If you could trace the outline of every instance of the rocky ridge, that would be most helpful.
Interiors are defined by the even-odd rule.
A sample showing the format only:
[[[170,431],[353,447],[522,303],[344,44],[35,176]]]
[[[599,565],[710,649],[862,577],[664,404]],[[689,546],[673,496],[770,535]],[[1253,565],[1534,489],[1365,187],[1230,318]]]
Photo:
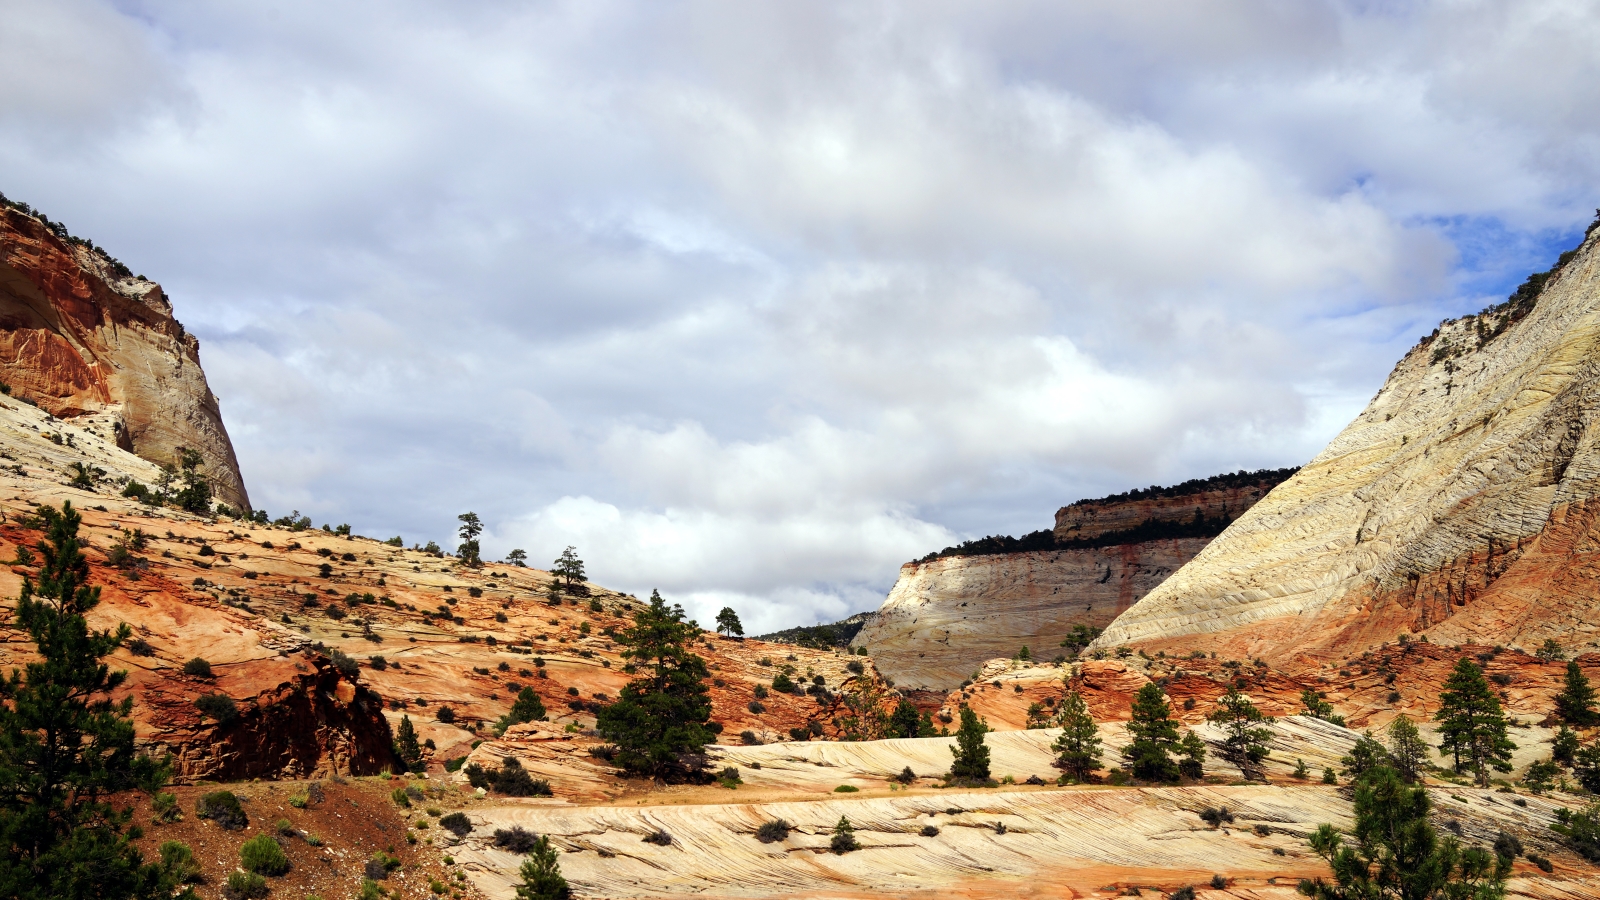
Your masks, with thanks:
[[[1542,289],[1513,316],[1502,308],[1448,322],[1404,357],[1366,409],[1310,463],[1240,518],[1182,569],[1117,619],[1098,642],[1103,647],[1131,644],[1180,652],[1195,646],[1308,667],[1351,657],[1405,633],[1427,635],[1436,643],[1478,642],[1535,648],[1549,638],[1577,651],[1600,646],[1600,614],[1587,587],[1597,574],[1590,549],[1600,545],[1596,498],[1600,488],[1600,239],[1593,228],[1579,249],[1539,282]]]

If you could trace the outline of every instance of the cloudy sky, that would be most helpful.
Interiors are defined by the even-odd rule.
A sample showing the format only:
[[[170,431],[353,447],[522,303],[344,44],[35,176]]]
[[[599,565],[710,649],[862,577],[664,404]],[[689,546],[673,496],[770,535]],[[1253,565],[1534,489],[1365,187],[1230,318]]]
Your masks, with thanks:
[[[540,565],[574,543],[600,584],[682,600],[703,621],[728,602],[756,629],[806,624],[877,606],[903,561],[967,537],[1042,529],[1069,500],[1224,471],[1298,464],[1312,456],[1375,392],[1395,360],[1440,319],[1484,307],[1577,240],[1600,198],[1600,7],[1582,2],[972,2],[405,2],[0,0],[0,191],[33,204],[165,286],[201,349],[258,508],[353,524],[360,534],[449,543],[458,512],[478,511],[492,556],[520,546]]]

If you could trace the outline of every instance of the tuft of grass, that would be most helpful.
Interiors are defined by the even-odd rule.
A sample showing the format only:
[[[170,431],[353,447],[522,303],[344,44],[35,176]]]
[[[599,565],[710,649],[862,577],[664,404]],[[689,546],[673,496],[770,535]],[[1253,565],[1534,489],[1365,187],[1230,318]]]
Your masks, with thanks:
[[[846,784],[844,785],[840,785],[835,788],[833,792],[838,793],[852,793],[860,791],[858,787]]]

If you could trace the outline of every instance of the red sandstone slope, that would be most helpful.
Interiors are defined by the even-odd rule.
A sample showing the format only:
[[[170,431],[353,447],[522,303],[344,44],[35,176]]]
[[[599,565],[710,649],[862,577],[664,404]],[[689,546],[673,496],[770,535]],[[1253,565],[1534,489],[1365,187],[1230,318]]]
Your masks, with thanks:
[[[171,305],[159,285],[130,275],[102,252],[68,241],[34,216],[0,202],[0,378],[19,396],[64,419],[77,420],[125,449],[155,463],[176,465],[178,446],[193,449],[203,455],[218,498],[233,507],[249,508],[249,501],[218,406],[199,364],[198,341],[173,318]]]

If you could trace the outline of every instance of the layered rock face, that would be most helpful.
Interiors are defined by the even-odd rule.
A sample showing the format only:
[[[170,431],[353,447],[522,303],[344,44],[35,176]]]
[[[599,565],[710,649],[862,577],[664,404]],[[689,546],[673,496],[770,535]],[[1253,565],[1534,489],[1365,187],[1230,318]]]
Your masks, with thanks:
[[[34,216],[0,204],[0,378],[19,396],[60,418],[80,420],[121,447],[157,464],[177,465],[181,446],[201,453],[217,499],[239,509],[250,505],[220,410],[200,366],[197,340],[173,318],[172,308],[159,285],[134,276],[98,250],[66,240]]]
[[[1546,278],[1531,308],[1493,310],[1447,323],[1407,354],[1366,409],[1321,454],[1239,519],[1184,568],[1119,617],[1100,640],[1100,646],[1134,643],[1178,649],[1214,649],[1306,665],[1348,657],[1410,631],[1440,643],[1477,641],[1533,648],[1552,638],[1575,651],[1600,645],[1600,610],[1593,591],[1600,538],[1600,431],[1600,231],[1592,230],[1582,246]]]
[[[1288,475],[1286,471],[1226,475],[1169,488],[1154,488],[1101,499],[1080,501],[1057,511],[1054,543],[1060,549],[978,555],[952,555],[906,564],[880,611],[860,631],[854,643],[869,647],[881,672],[906,689],[949,690],[989,659],[1014,655],[1026,645],[1036,657],[1051,658],[1076,624],[1103,627],[1196,555],[1215,534]]]

